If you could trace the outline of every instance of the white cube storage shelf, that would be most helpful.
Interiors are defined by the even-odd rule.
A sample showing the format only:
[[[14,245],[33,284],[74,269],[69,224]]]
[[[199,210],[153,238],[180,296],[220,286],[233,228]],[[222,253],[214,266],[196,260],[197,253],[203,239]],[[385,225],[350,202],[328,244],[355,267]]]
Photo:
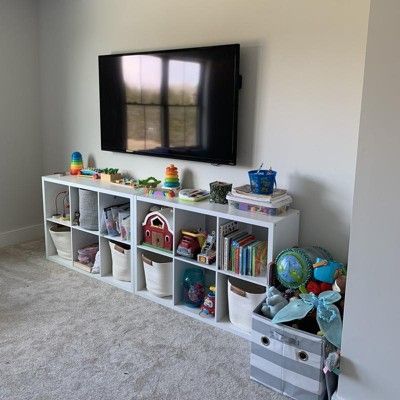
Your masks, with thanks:
[[[298,245],[299,211],[290,209],[285,215],[274,217],[248,213],[231,208],[227,205],[215,204],[206,201],[195,203],[182,202],[178,199],[155,199],[141,195],[139,191],[111,183],[72,176],[49,175],[42,178],[46,257],[59,264],[99,280],[163,305],[207,323],[221,328],[250,340],[250,334],[229,322],[228,299],[228,278],[231,276],[267,287],[267,278],[238,275],[234,272],[221,270],[218,264],[220,244],[218,234],[220,226],[229,221],[237,221],[240,228],[252,233],[260,240],[266,240],[268,244],[267,258],[270,263],[282,249]],[[130,203],[131,227],[131,237],[128,241],[102,234],[98,231],[91,231],[71,224],[75,213],[79,208],[79,188],[97,192],[99,216],[99,228],[101,224],[101,213],[105,207],[126,202]],[[204,318],[199,315],[199,310],[188,307],[183,304],[182,278],[185,269],[195,266],[204,270],[206,285],[216,284],[216,318]],[[173,251],[171,252],[143,245],[142,223],[152,204],[173,209]],[[201,228],[209,232],[215,231],[217,236],[217,261],[211,265],[203,264],[191,259],[177,255],[176,250],[182,229],[193,229]],[[142,255],[150,255],[153,253],[160,254],[171,260],[173,266],[172,281],[172,296],[158,297],[147,291]],[[132,281],[127,283],[113,278],[109,240],[131,245],[130,262]],[[74,262],[77,258],[77,250],[95,242],[99,243],[101,258],[100,274],[91,274],[74,267]],[[59,257],[48,229],[54,222],[71,227],[71,250],[74,257],[71,261]],[[59,221],[52,218],[55,213],[55,196],[61,191],[68,191],[70,202],[70,221]]]

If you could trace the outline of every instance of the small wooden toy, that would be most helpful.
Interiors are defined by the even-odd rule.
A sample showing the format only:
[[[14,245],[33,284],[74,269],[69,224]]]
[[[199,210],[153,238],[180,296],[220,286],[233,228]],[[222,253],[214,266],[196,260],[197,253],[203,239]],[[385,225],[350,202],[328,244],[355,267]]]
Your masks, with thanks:
[[[142,225],[144,241],[144,244],[164,249],[170,251],[172,250],[173,236],[173,213],[172,209],[168,208],[163,208],[157,211],[153,211],[147,214]]]
[[[166,168],[165,173],[164,184],[163,182],[162,188],[166,189],[170,189],[179,190],[180,188],[180,184],[177,167],[173,164],[169,164]]]
[[[103,180],[107,182],[113,183],[122,178],[122,176],[119,172],[118,174],[118,168],[107,168],[100,170],[101,176],[101,180]]]
[[[78,175],[81,169],[83,169],[83,163],[82,156],[80,152],[73,152],[71,156],[70,170],[70,174],[73,175]]]
[[[197,256],[197,261],[206,264],[212,264],[216,259],[216,249],[215,251],[216,243],[215,232],[213,231],[212,233],[208,235],[205,242],[204,242],[200,252]]]
[[[138,180],[139,186],[150,188],[155,188],[162,182],[153,177],[149,177],[149,178],[142,180]]]

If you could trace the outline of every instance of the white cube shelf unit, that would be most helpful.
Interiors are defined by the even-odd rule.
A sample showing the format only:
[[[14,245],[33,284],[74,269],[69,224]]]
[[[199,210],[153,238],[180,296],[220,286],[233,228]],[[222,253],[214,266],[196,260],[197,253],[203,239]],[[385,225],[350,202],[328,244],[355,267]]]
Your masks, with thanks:
[[[182,202],[178,199],[156,199],[142,195],[140,191],[110,183],[72,176],[49,175],[42,178],[46,254],[47,258],[59,264],[163,305],[207,323],[221,328],[248,339],[251,335],[230,323],[229,318],[227,284],[230,276],[267,287],[267,278],[239,275],[233,272],[220,269],[218,263],[220,246],[218,234],[220,226],[229,221],[237,221],[240,228],[252,233],[260,240],[266,240],[268,244],[267,259],[270,263],[280,251],[298,244],[299,220],[300,212],[292,209],[282,216],[274,217],[248,213],[231,208],[227,205],[213,204],[206,201],[195,203]],[[131,217],[131,240],[127,242],[120,239],[101,234],[100,231],[91,231],[73,225],[68,221],[56,221],[52,217],[55,212],[55,196],[61,191],[68,191],[70,200],[70,213],[72,221],[74,213],[79,207],[78,188],[97,192],[100,227],[102,209],[107,206],[119,204],[123,201],[130,203]],[[196,267],[203,269],[206,285],[214,284],[216,288],[216,314],[214,318],[204,318],[199,315],[199,309],[187,307],[183,303],[183,275],[185,268]],[[217,232],[217,258],[214,264],[208,265],[177,255],[176,250],[182,229],[192,229],[201,228],[209,232],[213,231]],[[150,208],[154,205],[171,208],[173,215],[173,251],[168,251],[143,245],[142,223]],[[143,254],[151,258],[152,253],[161,254],[171,261],[173,266],[172,283],[172,296],[160,298],[147,291],[142,257]],[[111,257],[108,243],[109,239],[131,245],[131,270],[132,282],[122,282],[112,277]],[[78,249],[94,242],[98,242],[101,253],[101,263],[100,274],[91,274],[74,267]],[[70,261],[59,257],[49,232],[49,227],[55,223],[71,227],[71,250],[74,258]]]

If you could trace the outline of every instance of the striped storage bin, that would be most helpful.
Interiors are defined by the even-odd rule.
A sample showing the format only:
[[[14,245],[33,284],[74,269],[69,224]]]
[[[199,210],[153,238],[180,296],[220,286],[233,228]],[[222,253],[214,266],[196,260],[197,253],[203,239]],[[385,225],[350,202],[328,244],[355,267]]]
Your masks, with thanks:
[[[251,366],[251,379],[290,397],[297,400],[323,400],[327,398],[326,378],[323,370],[325,355],[329,351],[331,351],[329,343],[322,337],[282,325],[273,324],[271,320],[261,315],[261,303],[254,311],[252,319]],[[336,385],[335,379],[329,385]],[[331,394],[334,388],[330,387]]]

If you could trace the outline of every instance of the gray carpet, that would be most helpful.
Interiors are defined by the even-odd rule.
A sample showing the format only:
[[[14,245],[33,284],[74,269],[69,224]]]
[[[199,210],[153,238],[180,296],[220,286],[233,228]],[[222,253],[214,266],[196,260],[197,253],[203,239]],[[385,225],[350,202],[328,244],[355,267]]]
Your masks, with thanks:
[[[249,380],[249,344],[244,340],[158,305],[52,263],[43,258],[43,242],[30,242],[22,245],[0,249],[0,399],[14,400],[25,399],[182,399],[186,400],[247,399],[277,400],[285,398]]]

